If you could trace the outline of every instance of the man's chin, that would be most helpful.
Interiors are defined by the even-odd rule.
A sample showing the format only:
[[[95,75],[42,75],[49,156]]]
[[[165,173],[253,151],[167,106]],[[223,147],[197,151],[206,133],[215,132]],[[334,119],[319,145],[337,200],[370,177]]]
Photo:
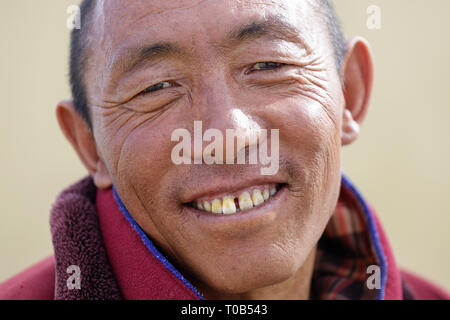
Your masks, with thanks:
[[[252,298],[249,295],[256,291],[273,287],[295,277],[308,257],[309,253],[289,252],[281,248],[274,248],[272,250],[258,251],[255,249],[252,254],[249,254],[238,257],[235,255],[226,259],[222,256],[220,259],[220,263],[209,266],[204,266],[198,273],[201,279],[201,284],[198,284],[201,292],[203,292],[208,299],[235,298],[243,299]]]

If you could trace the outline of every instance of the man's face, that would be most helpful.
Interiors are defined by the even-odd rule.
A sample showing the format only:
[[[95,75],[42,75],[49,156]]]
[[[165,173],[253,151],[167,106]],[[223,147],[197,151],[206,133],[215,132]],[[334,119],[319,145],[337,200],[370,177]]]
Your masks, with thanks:
[[[341,122],[344,99],[325,24],[313,7],[313,1],[241,1],[157,0],[127,2],[110,0],[98,2],[94,16],[91,48],[86,77],[95,137],[99,153],[122,200],[136,221],[192,281],[199,286],[226,293],[238,293],[278,283],[292,277],[312,253],[335,207],[340,185]],[[223,132],[227,129],[247,130],[279,129],[280,168],[275,176],[262,176],[259,165],[175,165],[171,160],[172,149],[178,143],[170,141],[172,132],[181,127],[193,132],[194,121],[202,121],[203,130],[214,128]],[[212,199],[258,186],[262,189],[277,185],[278,192],[261,206],[232,215],[218,215],[193,208],[190,204],[198,199]]]

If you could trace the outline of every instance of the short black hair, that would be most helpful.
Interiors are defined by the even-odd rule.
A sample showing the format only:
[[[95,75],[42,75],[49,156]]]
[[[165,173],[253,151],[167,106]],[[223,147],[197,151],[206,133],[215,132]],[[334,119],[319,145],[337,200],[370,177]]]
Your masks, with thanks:
[[[86,69],[86,62],[88,58],[88,46],[89,48],[88,38],[91,27],[91,19],[96,4],[96,0],[82,0],[80,7],[80,15],[82,23],[82,27],[78,29],[74,28],[71,33],[70,48],[70,82],[72,97],[75,108],[80,115],[92,130],[92,123],[88,105],[89,105],[85,82],[84,81],[84,73]],[[334,8],[330,0],[319,0],[319,4],[318,8],[326,24],[334,52],[335,58],[335,62],[339,72],[342,64],[346,49],[344,36]]]
[[[69,74],[72,97],[74,106],[77,111],[90,127],[92,130],[92,123],[88,105],[88,100],[84,78],[85,67],[88,56],[87,52],[88,47],[88,43],[87,39],[90,26],[91,17],[93,13],[96,2],[95,0],[83,0],[80,7],[81,28],[76,28],[72,29],[70,43],[70,51]]]

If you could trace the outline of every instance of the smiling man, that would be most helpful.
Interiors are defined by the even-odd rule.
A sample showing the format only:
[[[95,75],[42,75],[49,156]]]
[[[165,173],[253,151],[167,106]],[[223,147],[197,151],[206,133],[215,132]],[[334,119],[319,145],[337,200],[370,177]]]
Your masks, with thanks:
[[[373,211],[341,171],[341,149],[358,139],[360,126],[367,112],[372,89],[373,71],[372,58],[367,42],[360,38],[344,41],[329,1],[237,0],[218,1],[206,0],[86,1],[81,6],[82,27],[72,32],[71,77],[73,100],[60,102],[57,107],[57,117],[63,132],[91,175],[61,194],[51,212],[51,226],[55,255],[3,284],[0,288],[0,297],[16,299],[386,299],[447,298],[443,291],[417,277],[398,269],[384,233]],[[252,148],[264,146],[276,154],[277,170],[268,175],[261,174],[262,162],[227,162],[243,154],[250,158]],[[178,142],[173,140],[173,133],[181,129],[195,137],[194,128],[200,121],[202,129],[199,145],[192,142],[182,153],[190,162],[175,162],[172,156]],[[232,129],[239,143],[205,137],[209,129],[225,135]],[[222,161],[208,164],[200,160],[209,154]],[[267,134],[263,140],[260,133],[276,129],[277,136]],[[207,147],[214,139],[216,148]]]

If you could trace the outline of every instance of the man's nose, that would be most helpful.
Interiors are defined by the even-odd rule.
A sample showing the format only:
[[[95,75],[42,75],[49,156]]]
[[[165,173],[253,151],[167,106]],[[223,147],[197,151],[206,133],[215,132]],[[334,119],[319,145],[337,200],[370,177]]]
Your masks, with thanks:
[[[242,93],[239,88],[233,85],[232,81],[227,80],[225,76],[217,74],[208,79],[202,86],[193,100],[193,106],[196,121],[201,121],[202,135],[206,133],[205,138],[208,138],[208,133],[220,132],[223,138],[219,143],[223,151],[223,163],[237,163],[238,154],[250,149],[250,147],[258,143],[258,137],[262,128],[261,126],[260,119],[252,114],[250,106],[243,104]],[[192,155],[198,161],[203,155],[202,151],[213,142],[202,139],[202,148],[194,148]],[[216,150],[212,150],[210,155],[215,156]]]

